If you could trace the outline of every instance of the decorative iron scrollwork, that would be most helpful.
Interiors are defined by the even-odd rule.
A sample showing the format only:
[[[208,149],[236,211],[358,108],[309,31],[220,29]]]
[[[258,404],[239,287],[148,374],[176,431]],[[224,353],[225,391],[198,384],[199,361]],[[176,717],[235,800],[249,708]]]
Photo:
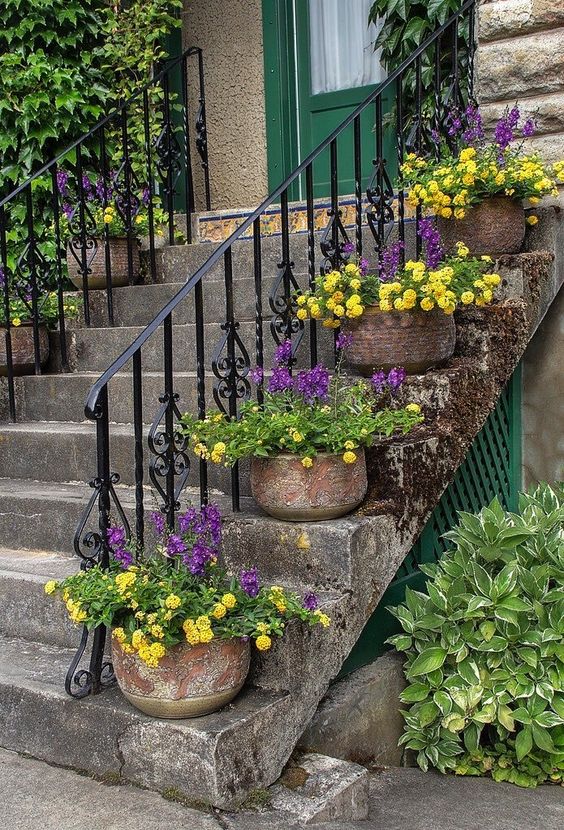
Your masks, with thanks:
[[[349,259],[350,255],[346,250],[350,245],[350,239],[341,220],[342,210],[336,212],[332,209],[328,209],[327,213],[329,221],[322,235],[320,242],[320,248],[323,256],[323,260],[320,266],[320,270],[321,274],[325,274],[333,270],[337,270]]]
[[[373,160],[374,171],[366,192],[369,205],[367,212],[367,221],[376,243],[376,248],[379,252],[386,242],[385,226],[394,222],[394,211],[393,207],[394,193],[391,181],[387,172],[385,159],[380,158]]]
[[[90,634],[89,630],[84,626],[80,644],[68,670],[65,680],[65,691],[73,698],[80,699],[99,692],[116,684],[116,679],[111,661],[104,659],[104,649],[106,637],[106,628],[100,627],[94,630],[89,669],[78,669],[79,665],[87,646]]]
[[[248,378],[250,367],[250,357],[238,333],[239,324],[234,322],[227,322],[220,325],[224,333],[215,350],[212,359],[212,371],[218,380],[214,382],[213,393],[216,404],[224,413],[229,414],[236,411],[236,401],[251,398],[251,387]],[[226,401],[231,402],[231,406],[224,406]]]
[[[164,514],[180,509],[179,497],[186,484],[190,470],[190,461],[188,455],[189,440],[182,432],[178,424],[181,414],[177,405],[180,396],[175,393],[166,393],[158,398],[161,405],[149,431],[148,438],[148,445],[153,456],[150,461],[149,468],[150,479],[163,500],[160,508]],[[163,480],[167,482],[174,481],[174,486],[169,489],[162,484]],[[169,492],[173,493],[173,498],[169,497]]]
[[[134,220],[140,209],[141,205],[141,200],[139,194],[141,187],[137,176],[129,160],[129,153],[123,157],[119,166],[116,172],[112,174],[112,193],[117,210],[123,222],[126,232],[132,236],[136,235],[134,228]]]
[[[77,197],[77,205],[68,215],[70,234],[68,249],[78,266],[77,272],[82,278],[87,277],[91,272],[91,266],[99,247],[96,223],[86,200],[82,199],[82,208],[78,205],[79,197]]]
[[[294,353],[296,352],[303,337],[304,329],[303,321],[296,319],[297,305],[294,294],[299,291],[300,287],[295,278],[293,272],[294,263],[290,261],[284,262],[277,264],[278,270],[278,275],[269,294],[269,305],[273,313],[270,322],[271,334],[276,343],[280,344],[288,339],[294,340]]]
[[[200,157],[202,166],[205,169],[208,165],[208,149],[207,132],[205,108],[205,103],[204,99],[200,98],[199,105],[196,117],[195,128],[195,143],[196,149]]]
[[[107,540],[103,538],[103,532],[99,530],[86,530],[96,505],[100,511],[100,501],[104,497],[109,508],[107,519],[109,519],[112,504],[120,524],[125,530],[127,539],[131,539],[131,529],[123,508],[115,492],[114,485],[119,483],[120,477],[117,473],[113,473],[107,486],[99,477],[90,481],[89,485],[93,491],[80,519],[74,535],[73,546],[75,553],[81,560],[81,568],[87,569],[101,563],[107,551]],[[105,520],[99,524],[106,525]]]
[[[168,197],[174,195],[177,182],[182,170],[182,160],[183,152],[176,136],[175,130],[174,126],[170,120],[166,119],[154,143],[154,147],[156,159],[156,168],[162,181],[164,195]]]

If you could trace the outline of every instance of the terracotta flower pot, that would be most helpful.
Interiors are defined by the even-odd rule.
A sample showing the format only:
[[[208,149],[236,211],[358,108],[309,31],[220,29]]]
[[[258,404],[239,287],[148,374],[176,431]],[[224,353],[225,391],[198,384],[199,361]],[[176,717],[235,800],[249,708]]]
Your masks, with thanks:
[[[446,251],[452,253],[456,251],[456,243],[461,240],[469,249],[471,254],[476,256],[485,255],[498,256],[505,253],[519,253],[525,234],[525,218],[524,209],[520,201],[506,196],[495,196],[486,199],[480,204],[467,210],[465,217],[459,220],[437,217],[437,226]]]
[[[345,351],[346,360],[351,369],[364,376],[371,376],[374,371],[381,369],[388,370],[394,367],[404,367],[408,374],[417,374],[445,363],[453,354],[456,341],[456,330],[453,316],[436,309],[429,312],[419,311],[399,311],[383,312],[376,306],[368,306],[360,317],[346,321],[345,329],[352,334],[353,342]]]
[[[35,370],[35,359],[33,327],[31,322],[26,322],[17,327],[10,327],[13,373],[19,375],[33,374]],[[39,328],[39,347],[41,368],[47,364],[49,357],[49,340],[47,326],[42,324]],[[0,376],[7,376],[8,372],[6,348],[5,326],[0,326]]]
[[[207,644],[191,646],[187,643],[181,643],[169,649],[157,668],[149,668],[136,654],[126,655],[119,642],[112,635],[112,653],[113,667],[119,687],[126,698],[137,708],[150,716],[162,718],[184,718],[201,716],[216,711],[229,703],[242,688],[250,668],[250,643],[240,639],[214,640]]]
[[[332,519],[349,513],[362,503],[367,491],[367,476],[364,449],[354,449],[357,459],[352,465],[344,462],[341,454],[337,455],[323,453],[316,456],[311,467],[306,468],[302,465],[300,457],[293,454],[282,454],[269,458],[252,457],[250,473],[251,492],[255,500],[264,511],[273,517],[289,521],[314,521]]]
[[[107,289],[105,240],[101,238],[87,239],[86,250],[86,264],[90,272],[88,276],[88,289]],[[128,261],[128,238],[116,237],[109,237],[109,248],[112,288],[125,286],[129,284]],[[81,290],[83,286],[82,271],[82,252],[80,242],[75,246],[71,240],[67,244],[67,266],[70,280],[77,289]],[[132,240],[133,276],[134,281],[138,278],[140,265],[138,240]]]

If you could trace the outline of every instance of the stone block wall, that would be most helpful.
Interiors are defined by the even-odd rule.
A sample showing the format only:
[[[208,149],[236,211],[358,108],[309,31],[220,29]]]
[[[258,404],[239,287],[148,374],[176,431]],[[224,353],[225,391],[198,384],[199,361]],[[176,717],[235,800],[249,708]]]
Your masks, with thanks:
[[[541,152],[546,160],[551,162],[564,157],[564,0],[480,0],[479,7],[477,67],[477,92],[486,124],[490,124],[499,118],[505,107],[518,100],[523,114],[536,116],[538,125],[537,134],[529,140],[531,147]]]

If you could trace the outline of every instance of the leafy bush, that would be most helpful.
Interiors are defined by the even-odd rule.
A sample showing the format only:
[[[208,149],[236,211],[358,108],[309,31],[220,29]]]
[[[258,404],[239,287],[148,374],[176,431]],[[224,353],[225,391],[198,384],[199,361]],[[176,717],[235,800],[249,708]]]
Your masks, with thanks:
[[[401,698],[411,706],[405,713],[405,731],[400,743],[417,752],[418,766],[469,775],[489,774],[497,781],[508,781],[523,786],[534,786],[545,781],[564,781],[564,551],[562,524],[564,518],[564,487],[543,485],[520,497],[520,514],[505,513],[497,499],[477,515],[460,513],[460,525],[445,535],[455,544],[455,550],[447,552],[437,564],[421,566],[429,578],[427,594],[407,589],[405,603],[391,610],[406,632],[390,638],[390,642],[407,655],[405,671],[409,683]]]

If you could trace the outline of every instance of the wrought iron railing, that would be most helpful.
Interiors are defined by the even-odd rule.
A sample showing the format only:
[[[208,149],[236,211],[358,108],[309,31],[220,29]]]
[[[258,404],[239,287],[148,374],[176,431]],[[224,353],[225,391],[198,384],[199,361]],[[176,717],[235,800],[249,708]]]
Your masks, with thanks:
[[[157,72],[151,81],[101,119],[95,126],[0,201],[0,328],[4,328],[6,369],[11,419],[16,420],[13,349],[10,304],[17,299],[33,328],[33,361],[36,375],[44,370],[40,331],[44,303],[55,292],[58,300],[56,317],[61,368],[68,372],[66,292],[71,286],[69,275],[82,293],[84,324],[91,325],[90,296],[94,276],[106,286],[107,324],[114,325],[114,294],[118,265],[126,282],[157,281],[156,246],[159,234],[170,244],[191,240],[191,219],[198,201],[207,210],[211,209],[203,61],[202,50],[192,46]],[[192,159],[195,147],[201,167],[201,181],[195,175]],[[115,251],[114,237],[122,238],[121,253]],[[145,237],[140,253],[138,238]],[[202,194],[197,201],[196,188]]]
[[[202,458],[192,470],[186,442],[177,425],[181,404],[178,388],[181,375],[174,359],[185,343],[185,335],[175,336],[177,316],[189,301],[193,303],[194,403],[200,418],[205,418],[209,398],[230,416],[237,416],[240,402],[250,397],[249,371],[253,363],[263,367],[269,348],[287,338],[292,340],[294,357],[315,366],[322,349],[331,348],[331,332],[317,328],[314,320],[304,323],[296,318],[294,294],[300,279],[311,287],[319,269],[337,268],[353,251],[359,258],[371,251],[376,258],[391,234],[404,241],[408,222],[420,217],[406,217],[402,188],[394,193],[389,168],[400,163],[407,149],[433,153],[433,131],[449,134],[444,118],[471,98],[474,43],[474,1],[469,0],[356,108],[225,241],[217,246],[204,264],[186,275],[186,282],[143,331],[95,382],[86,400],[85,415],[96,424],[98,465],[91,496],[75,537],[75,549],[86,568],[97,562],[107,566],[109,558],[107,535],[111,517],[124,526],[128,534],[133,523],[140,545],[145,533],[146,494],[144,489],[146,465],[169,527],[173,529],[182,491],[190,483],[202,504],[208,502],[208,468]],[[111,456],[112,398],[110,383],[125,371],[131,370],[133,442],[130,466],[133,471],[132,501],[127,511],[120,503],[119,472],[114,470]],[[98,691],[112,679],[111,668],[103,660],[105,632],[97,630],[89,671],[75,672],[86,645],[86,634],[67,677],[67,691],[78,697]],[[147,364],[154,373],[156,344],[159,348],[162,393],[146,439],[144,428],[146,405]],[[361,115],[373,111],[375,156],[369,181],[363,181],[361,151]],[[305,233],[290,234],[289,187],[300,178],[305,194]],[[323,230],[315,225],[321,209],[314,199],[314,180],[321,164],[329,164],[330,200]],[[385,133],[383,99],[390,91],[395,102],[395,159],[386,159],[383,152]],[[354,170],[353,218],[345,222],[338,173],[346,160]],[[217,311],[217,298],[224,304],[224,322],[219,325],[213,350],[207,348],[211,330],[206,324],[206,297]],[[240,509],[240,475],[236,465],[226,486],[235,512]],[[242,319],[240,298],[244,281],[254,287],[251,319]],[[434,55],[430,97],[423,81],[423,61]],[[269,238],[263,232],[274,211],[279,211],[279,233]],[[407,113],[404,106],[410,76],[415,79],[413,110]],[[346,142],[352,147],[352,157],[344,160],[339,154]],[[267,287],[272,262],[273,283]],[[268,289],[268,310],[262,303]],[[238,253],[245,243],[247,257]],[[302,261],[301,277],[295,263]],[[237,250],[234,243],[247,239]],[[430,99],[432,111],[424,111]]]

